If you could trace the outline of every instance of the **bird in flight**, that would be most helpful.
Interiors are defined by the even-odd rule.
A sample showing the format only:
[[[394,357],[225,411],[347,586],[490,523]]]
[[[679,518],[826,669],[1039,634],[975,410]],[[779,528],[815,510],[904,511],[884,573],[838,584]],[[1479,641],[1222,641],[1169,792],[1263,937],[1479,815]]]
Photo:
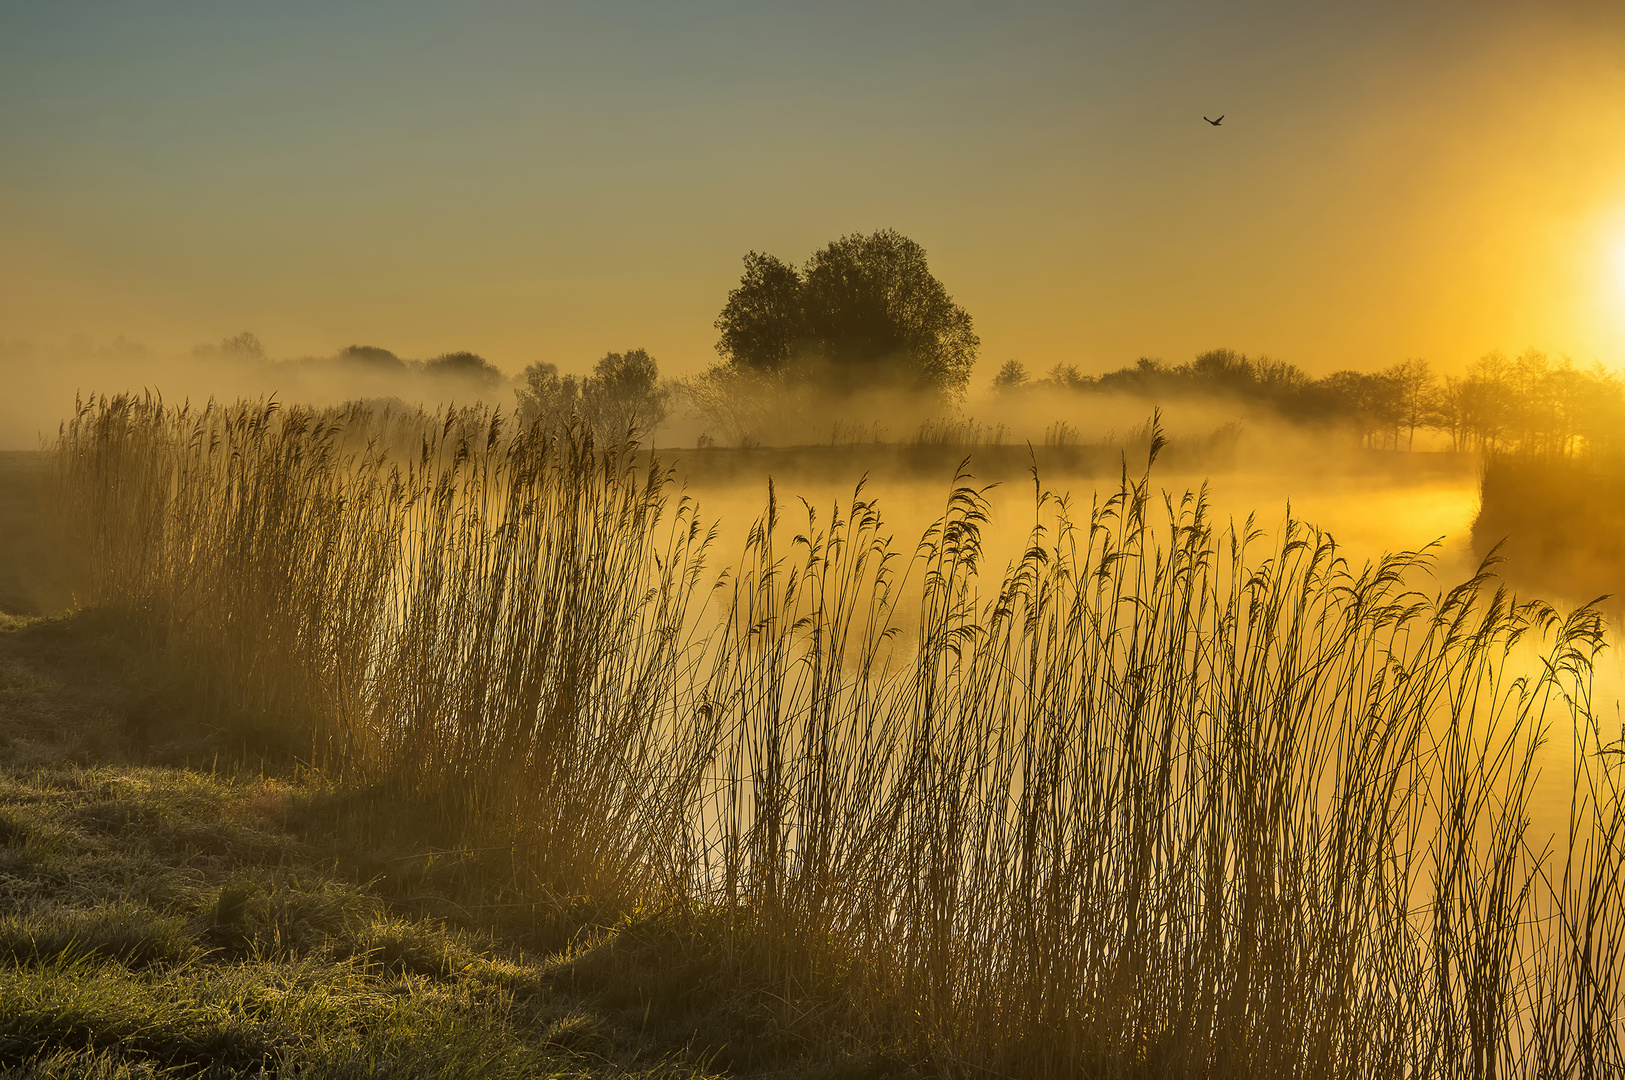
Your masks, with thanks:
[[[1207,122],[1214,126],[1219,126],[1222,122],[1224,118],[1224,114],[1223,114],[1217,119],[1209,119],[1204,115],[1203,119]]]

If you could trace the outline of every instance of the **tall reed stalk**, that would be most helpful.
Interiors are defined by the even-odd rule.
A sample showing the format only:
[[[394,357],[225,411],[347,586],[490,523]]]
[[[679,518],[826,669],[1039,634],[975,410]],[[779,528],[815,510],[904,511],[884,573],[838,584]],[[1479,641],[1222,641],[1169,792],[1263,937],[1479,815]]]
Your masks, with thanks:
[[[1603,626],[1589,607],[1566,616],[1493,589],[1486,571],[1437,596],[1415,591],[1428,551],[1350,567],[1328,536],[1291,521],[1271,546],[1252,525],[1212,522],[1203,492],[1158,497],[1146,473],[1084,507],[1043,494],[1025,555],[991,580],[982,575],[986,495],[960,476],[937,522],[912,552],[894,547],[872,499],[790,515],[772,490],[737,567],[713,580],[703,570],[710,537],[691,501],[669,505],[670,474],[629,447],[595,447],[586,432],[508,431],[478,410],[392,421],[257,405],[172,410],[151,399],[115,398],[83,404],[58,443],[65,506],[86,551],[86,601],[135,611],[228,705],[274,713],[309,736],[313,761],[342,774],[397,782],[505,843],[550,887],[707,914],[742,969],[782,987],[782,998],[834,1001],[857,1031],[963,1075],[1398,1076],[1608,1075],[1621,1069],[1622,863],[1616,744],[1603,745],[1590,694]],[[1532,793],[1547,740],[1573,740],[1573,796],[1565,835],[1531,834]]]

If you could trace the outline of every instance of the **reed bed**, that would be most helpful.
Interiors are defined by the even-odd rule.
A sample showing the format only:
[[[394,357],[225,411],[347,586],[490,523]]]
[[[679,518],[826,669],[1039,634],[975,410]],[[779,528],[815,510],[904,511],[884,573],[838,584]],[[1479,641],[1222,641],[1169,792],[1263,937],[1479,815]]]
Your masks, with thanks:
[[[1501,545],[1521,583],[1559,595],[1588,599],[1606,594],[1613,598],[1613,613],[1618,613],[1625,590],[1625,457],[1601,452],[1561,454],[1523,448],[1485,453],[1479,485],[1479,511],[1472,530],[1474,549],[1482,551]]]
[[[925,420],[919,425],[913,440],[913,446],[955,447],[969,449],[1004,446],[1009,442],[1010,430],[1003,424],[985,424],[972,418],[946,417],[933,417]]]
[[[64,517],[84,554],[84,602],[129,610],[228,707],[261,711],[308,738],[311,761],[343,778],[398,784],[439,805],[549,888],[692,920],[739,968],[787,1002],[820,1003],[825,1023],[947,1074],[1153,1076],[1587,1076],[1619,1071],[1623,914],[1617,744],[1604,744],[1590,694],[1603,626],[1590,607],[1565,616],[1494,589],[1485,573],[1435,596],[1414,591],[1427,551],[1350,567],[1327,536],[1295,523],[1268,549],[1251,525],[1210,521],[1202,492],[1159,496],[1146,471],[1086,507],[1041,493],[1025,557],[994,574],[981,566],[986,497],[962,474],[920,544],[897,548],[861,487],[847,506],[789,511],[772,491],[737,567],[706,571],[711,532],[659,462],[630,446],[596,447],[586,431],[515,431],[479,411],[416,418],[413,446],[358,411],[321,414],[254,403],[192,410],[127,396],[83,403],[57,443]],[[1532,834],[1530,796],[1547,740],[1573,740],[1573,799],[1564,835]]]

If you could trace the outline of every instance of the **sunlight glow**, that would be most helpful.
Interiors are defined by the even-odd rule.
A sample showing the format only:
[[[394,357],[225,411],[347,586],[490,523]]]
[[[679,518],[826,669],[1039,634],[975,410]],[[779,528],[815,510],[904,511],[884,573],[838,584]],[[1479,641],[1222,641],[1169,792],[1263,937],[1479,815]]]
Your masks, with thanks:
[[[1617,305],[1616,310],[1620,318],[1625,318],[1625,230],[1615,240],[1612,256],[1612,264]]]

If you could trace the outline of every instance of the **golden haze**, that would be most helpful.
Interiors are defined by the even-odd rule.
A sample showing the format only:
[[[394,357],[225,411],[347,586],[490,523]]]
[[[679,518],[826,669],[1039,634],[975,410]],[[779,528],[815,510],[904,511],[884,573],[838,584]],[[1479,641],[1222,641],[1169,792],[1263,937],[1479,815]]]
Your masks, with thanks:
[[[1122,62],[1108,31],[1086,26],[1062,49],[990,37],[940,45],[941,56],[851,59],[839,87],[811,86],[764,117],[753,113],[744,87],[604,89],[601,117],[582,88],[584,119],[525,113],[500,101],[446,105],[403,127],[309,93],[304,115],[254,114],[205,137],[165,130],[97,141],[68,129],[49,133],[63,159],[17,161],[0,188],[0,340],[137,339],[166,354],[249,329],[278,356],[320,354],[359,341],[418,356],[471,348],[511,372],[541,358],[581,371],[606,349],[645,346],[675,375],[712,362],[713,320],[748,248],[797,259],[841,233],[890,225],[922,241],[955,298],[974,314],[984,345],[979,381],[1010,356],[1039,371],[1061,361],[1097,370],[1150,354],[1176,362],[1215,345],[1283,357],[1315,373],[1421,356],[1448,371],[1489,350],[1534,348],[1613,366],[1625,355],[1619,260],[1625,221],[1625,78],[1617,17],[1505,8],[1455,12],[1375,37],[1326,14],[1215,22],[1187,41],[1135,24]],[[914,67],[930,61],[964,70],[911,89]],[[681,97],[684,111],[659,132],[661,95]],[[1217,130],[1198,119],[1214,101],[1230,118]]]

